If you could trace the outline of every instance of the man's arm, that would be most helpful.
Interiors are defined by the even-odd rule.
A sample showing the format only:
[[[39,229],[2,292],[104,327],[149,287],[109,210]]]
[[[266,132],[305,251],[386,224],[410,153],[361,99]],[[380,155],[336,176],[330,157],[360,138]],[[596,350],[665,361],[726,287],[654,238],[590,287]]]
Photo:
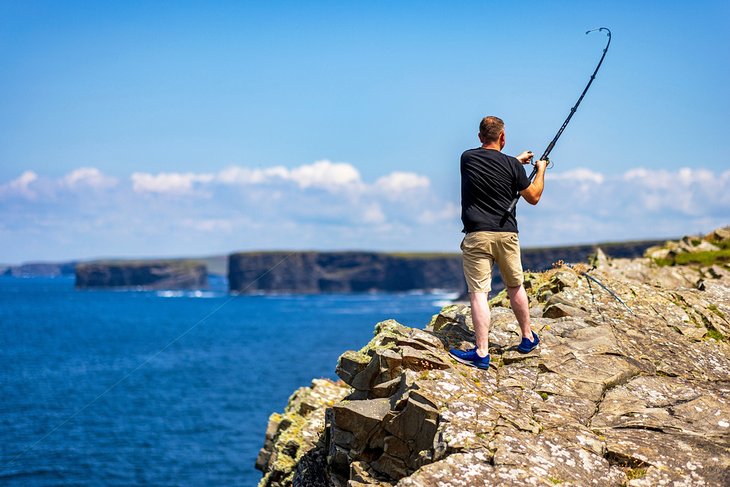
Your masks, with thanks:
[[[537,170],[533,182],[525,189],[520,192],[521,196],[531,205],[536,205],[539,201],[543,192],[544,186],[544,177],[547,161],[543,160],[539,160],[535,164]]]

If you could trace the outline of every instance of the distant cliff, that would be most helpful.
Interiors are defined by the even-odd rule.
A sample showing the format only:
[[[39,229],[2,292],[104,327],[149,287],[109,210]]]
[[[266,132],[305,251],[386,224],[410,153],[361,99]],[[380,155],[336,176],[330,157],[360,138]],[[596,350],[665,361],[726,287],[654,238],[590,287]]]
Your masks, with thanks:
[[[20,265],[8,266],[4,266],[0,267],[0,275],[15,277],[55,277],[69,275],[73,275],[76,264],[76,262],[63,262],[59,263],[53,262],[28,262]]]
[[[75,266],[76,288],[120,288],[127,289],[131,288],[154,289],[198,289],[207,287],[207,271],[204,263],[195,261],[108,261],[80,263]]]
[[[392,292],[427,289],[441,289],[461,292],[465,287],[460,254],[392,254],[368,252],[251,252],[232,254],[229,258],[228,275],[230,291],[244,293],[267,292],[303,293],[387,291]]]
[[[234,292],[247,293],[265,292],[290,293],[364,292],[373,291],[395,292],[399,291],[437,289],[459,292],[465,292],[465,286],[460,253],[410,253],[344,252],[313,252],[252,252],[236,253],[229,256],[228,269],[229,289]],[[523,249],[522,255],[523,267],[527,270],[539,271],[549,269],[553,263],[561,259],[571,263],[584,261],[597,250],[598,245],[578,245],[576,246]],[[610,257],[628,258],[641,256],[648,247],[661,241],[643,241],[599,245]],[[492,288],[495,293],[504,288],[499,273],[495,270]]]

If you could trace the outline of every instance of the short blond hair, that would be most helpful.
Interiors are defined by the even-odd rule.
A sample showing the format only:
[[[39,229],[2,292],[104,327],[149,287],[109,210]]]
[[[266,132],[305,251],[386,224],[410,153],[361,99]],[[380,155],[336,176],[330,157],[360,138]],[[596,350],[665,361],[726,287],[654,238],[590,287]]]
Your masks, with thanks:
[[[496,142],[504,129],[504,121],[495,116],[486,116],[481,121],[479,127],[479,133],[484,143],[489,143]]]

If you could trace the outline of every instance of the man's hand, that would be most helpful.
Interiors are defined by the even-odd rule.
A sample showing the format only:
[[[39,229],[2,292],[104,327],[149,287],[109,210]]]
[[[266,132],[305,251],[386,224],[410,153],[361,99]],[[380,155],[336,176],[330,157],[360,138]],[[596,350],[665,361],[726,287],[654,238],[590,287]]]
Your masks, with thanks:
[[[531,184],[525,189],[520,192],[520,193],[529,204],[536,205],[539,201],[543,192],[544,186],[544,180],[545,172],[548,162],[547,160],[539,160],[535,162],[536,173],[535,177]]]
[[[523,164],[527,164],[531,161],[533,157],[533,153],[530,151],[525,151],[515,157]]]

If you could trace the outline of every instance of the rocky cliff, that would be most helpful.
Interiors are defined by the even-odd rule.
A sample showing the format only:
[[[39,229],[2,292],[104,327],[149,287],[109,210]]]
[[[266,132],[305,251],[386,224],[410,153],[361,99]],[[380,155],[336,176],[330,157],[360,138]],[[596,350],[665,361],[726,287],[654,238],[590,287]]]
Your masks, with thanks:
[[[343,353],[336,367],[341,382],[318,380],[294,393],[284,413],[272,415],[257,465],[265,474],[259,486],[365,486],[602,485],[730,485],[730,257],[730,230],[726,227],[705,238],[649,250],[647,258],[611,260],[600,251],[593,267],[560,265],[543,273],[526,276],[534,327],[543,339],[540,347],[526,356],[515,352],[519,330],[503,293],[492,301],[491,353],[493,366],[487,371],[470,368],[452,360],[446,351],[452,346],[467,347],[474,341],[469,307],[455,304],[442,309],[423,330],[409,328],[390,320],[377,324],[374,337],[362,350]]]
[[[349,292],[383,291],[392,292],[420,289],[438,289],[461,291],[465,288],[460,255],[456,254],[387,254],[371,252],[254,252],[233,254],[229,258],[228,275],[230,291],[245,293],[266,292],[297,293]]]
[[[76,262],[65,262],[61,263],[51,262],[28,262],[20,265],[12,266],[0,266],[0,275],[15,277],[56,277],[69,275],[73,275],[75,271]]]
[[[116,262],[108,261],[80,263],[76,265],[75,274],[76,279],[75,286],[80,289],[87,288],[154,289],[199,289],[207,287],[207,272],[205,264],[201,262],[175,260],[177,261],[120,261]]]
[[[363,292],[371,290],[393,292],[421,289],[439,289],[464,293],[465,287],[460,254],[439,253],[433,254],[422,253],[396,254],[369,252],[245,252],[230,254],[228,265],[229,289],[234,292],[247,293],[269,292],[284,293]],[[537,271],[547,269],[559,258],[567,262],[581,262],[596,251],[597,245],[578,245],[573,246],[524,249],[522,253],[523,268]],[[632,242],[603,244],[606,253],[613,257],[634,257],[642,255],[647,248],[661,242],[658,241]],[[492,288],[497,292],[503,289],[500,272],[496,268]]]

